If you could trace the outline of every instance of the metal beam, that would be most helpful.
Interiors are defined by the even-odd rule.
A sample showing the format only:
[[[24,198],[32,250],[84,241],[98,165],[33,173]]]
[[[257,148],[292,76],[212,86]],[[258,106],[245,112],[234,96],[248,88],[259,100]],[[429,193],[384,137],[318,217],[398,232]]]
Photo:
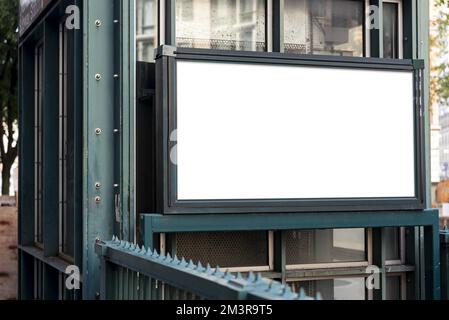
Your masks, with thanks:
[[[358,228],[408,227],[419,226],[424,226],[425,242],[425,264],[420,267],[425,273],[426,299],[440,299],[439,235],[439,211],[434,209],[419,211],[406,211],[354,212],[323,212],[260,214],[187,215],[179,215],[175,216],[151,214],[142,215],[144,230],[144,240],[145,246],[152,248],[155,234],[162,233],[222,231],[287,230]],[[384,249],[380,248],[381,256]],[[385,288],[385,278],[382,284]],[[381,296],[385,298],[385,291]]]
[[[44,264],[49,266],[63,274],[65,274],[67,267],[71,266],[71,263],[65,261],[57,257],[47,257],[45,256],[43,251],[35,247],[31,246],[19,246],[19,249],[23,255],[27,255],[28,257],[32,257],[34,260],[43,262]]]
[[[433,209],[418,211],[385,211],[373,212],[369,211],[355,212],[317,212],[295,213],[255,214],[231,214],[173,215],[143,214],[140,218],[144,220],[145,228],[145,238],[149,232],[158,233],[182,232],[223,231],[278,230],[316,229],[363,228],[389,227],[404,226],[432,226],[439,222],[438,214],[438,210]]]

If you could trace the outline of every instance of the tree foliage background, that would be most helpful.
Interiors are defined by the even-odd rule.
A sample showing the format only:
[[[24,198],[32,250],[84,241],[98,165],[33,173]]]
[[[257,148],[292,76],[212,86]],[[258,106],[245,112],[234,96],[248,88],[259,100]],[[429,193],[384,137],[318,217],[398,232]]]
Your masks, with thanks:
[[[18,110],[17,106],[18,100],[17,96],[18,86],[18,69],[17,65],[18,59],[17,47],[18,43],[18,12],[19,0],[0,0],[0,108],[2,124],[0,127],[0,159],[3,165],[2,176],[2,194],[5,195],[9,194],[11,168],[17,156],[18,150],[17,142],[15,138],[17,127],[17,122]]]
[[[432,105],[449,106],[449,0],[435,0],[434,4],[438,12],[436,20],[432,22],[433,24],[433,29],[437,31],[436,33],[431,35],[430,39],[431,43],[431,97]]]

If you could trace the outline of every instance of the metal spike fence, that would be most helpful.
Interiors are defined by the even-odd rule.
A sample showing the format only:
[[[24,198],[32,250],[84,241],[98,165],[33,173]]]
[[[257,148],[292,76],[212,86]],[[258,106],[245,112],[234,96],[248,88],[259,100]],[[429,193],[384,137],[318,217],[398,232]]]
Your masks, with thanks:
[[[209,265],[204,265],[200,262],[196,264],[192,261],[168,254],[163,256],[157,252],[119,239],[115,237],[110,241],[97,241],[96,250],[101,259],[101,287],[100,298],[106,300],[316,300],[321,300],[319,294],[316,298],[308,297],[303,290],[298,294],[293,292],[291,287],[265,278],[260,274],[249,273],[246,277],[239,273],[235,274],[223,270],[219,267],[213,268]]]

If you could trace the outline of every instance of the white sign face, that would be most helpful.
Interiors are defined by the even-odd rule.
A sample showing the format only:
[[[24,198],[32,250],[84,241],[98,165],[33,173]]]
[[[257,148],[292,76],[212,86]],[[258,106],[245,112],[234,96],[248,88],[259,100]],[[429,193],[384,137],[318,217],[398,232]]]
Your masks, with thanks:
[[[249,200],[376,198],[415,198],[414,122],[413,72],[289,66],[212,62],[177,61],[177,63],[177,183],[178,200]]]

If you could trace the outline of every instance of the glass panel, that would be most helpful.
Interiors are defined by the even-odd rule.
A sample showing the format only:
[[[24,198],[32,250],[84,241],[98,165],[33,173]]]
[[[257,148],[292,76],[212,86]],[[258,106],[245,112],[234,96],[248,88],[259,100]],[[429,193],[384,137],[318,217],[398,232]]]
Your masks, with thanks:
[[[399,260],[401,259],[400,252],[400,228],[385,228],[385,232],[386,254],[386,260]]]
[[[386,299],[389,300],[401,300],[401,277],[399,276],[389,276],[391,277],[387,277],[387,282]]]
[[[364,56],[364,24],[365,18],[364,5],[364,1],[338,0],[285,0],[284,27],[284,45],[286,53],[331,55],[348,56]]]
[[[157,0],[136,0],[136,56],[137,61],[150,62],[154,61],[154,50],[157,45],[157,24],[158,19]]]
[[[383,40],[384,54],[384,58],[392,58],[396,59],[399,58],[399,25],[398,16],[399,8],[397,3],[393,3],[383,2]]]
[[[59,79],[59,148],[58,156],[59,158],[59,206],[60,228],[60,252],[73,258],[74,254],[74,234],[75,214],[74,191],[74,161],[75,157],[74,142],[75,139],[74,134],[75,128],[74,128],[73,85],[73,73],[71,68],[74,64],[73,57],[73,33],[69,32],[62,22],[60,26]]]
[[[176,0],[176,41],[178,47],[229,50],[265,51],[266,47],[265,38],[265,0]]]
[[[310,281],[296,282],[291,284],[295,292],[299,292],[300,289],[304,289],[308,296],[315,297],[319,292],[324,300],[366,300],[365,278],[339,278],[337,279]]]
[[[155,138],[152,130],[154,121],[155,87],[155,49],[164,41],[159,39],[159,3],[163,3],[163,1],[153,0],[136,0],[136,16],[135,20],[136,28],[136,58],[135,79],[136,145],[139,146],[136,151],[136,169],[138,173],[136,176],[136,211],[140,212],[153,211],[154,197],[149,197],[148,194],[154,194],[151,181],[156,170],[151,170],[153,161],[155,158],[153,150],[153,142]],[[137,230],[140,230],[140,219],[136,219]],[[189,19],[188,14],[185,12],[185,18]]]
[[[291,265],[302,264],[329,263],[334,262],[366,261],[365,238],[365,229],[337,229],[335,230],[314,230],[290,231],[286,232],[286,246],[287,264]]]
[[[36,259],[34,259],[34,300],[44,300],[44,263]]]

